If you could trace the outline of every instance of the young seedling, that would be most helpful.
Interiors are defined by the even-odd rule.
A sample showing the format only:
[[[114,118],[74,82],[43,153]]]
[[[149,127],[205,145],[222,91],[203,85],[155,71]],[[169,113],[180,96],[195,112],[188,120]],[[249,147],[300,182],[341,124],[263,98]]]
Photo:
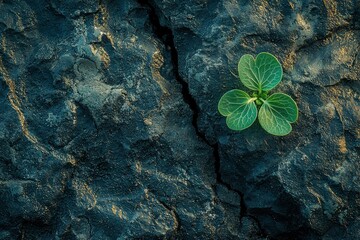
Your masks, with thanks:
[[[251,95],[241,90],[237,89],[231,90],[225,93],[221,98],[218,105],[218,109],[221,115],[226,116],[226,123],[229,128],[233,130],[243,130],[251,126],[258,116],[259,122],[263,129],[272,135],[281,136],[289,134],[292,129],[291,123],[294,123],[298,117],[298,109],[296,103],[290,96],[283,93],[275,93],[268,96],[269,91],[279,84],[282,78],[283,72],[280,62],[271,53],[262,52],[254,59],[252,55],[246,54],[242,56],[238,64],[238,69],[240,80],[246,87],[253,91]]]

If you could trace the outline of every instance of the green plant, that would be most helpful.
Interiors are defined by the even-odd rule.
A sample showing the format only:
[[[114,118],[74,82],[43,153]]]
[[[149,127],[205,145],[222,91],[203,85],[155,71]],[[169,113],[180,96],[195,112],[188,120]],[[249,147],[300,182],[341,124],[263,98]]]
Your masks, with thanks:
[[[218,109],[221,115],[225,116],[227,125],[231,130],[243,130],[251,126],[258,116],[260,124],[264,130],[273,135],[282,136],[289,134],[292,129],[291,123],[295,122],[298,117],[298,109],[294,100],[289,96],[283,93],[275,93],[268,96],[269,91],[279,84],[282,78],[283,72],[280,62],[271,54],[266,52],[262,52],[254,59],[252,55],[246,54],[241,57],[238,64],[238,71],[241,82],[248,88],[254,92],[250,95],[242,90],[237,89],[231,90],[225,93],[221,98],[218,105]]]

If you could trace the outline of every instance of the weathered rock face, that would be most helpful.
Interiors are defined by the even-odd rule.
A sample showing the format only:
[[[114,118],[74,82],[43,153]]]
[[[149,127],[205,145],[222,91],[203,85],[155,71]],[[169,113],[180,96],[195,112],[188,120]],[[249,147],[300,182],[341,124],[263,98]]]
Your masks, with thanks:
[[[356,1],[183,1],[179,0],[123,1],[4,1],[0,2],[0,98],[2,105],[0,115],[0,239],[358,239],[360,235],[360,159],[359,154],[360,140],[360,55],[360,3]],[[239,58],[245,53],[256,54],[263,51],[271,52],[278,57],[284,68],[284,80],[276,89],[292,96],[298,103],[300,114],[291,134],[285,137],[276,137],[266,134],[257,123],[246,131],[236,132],[227,129],[224,119],[217,112],[218,99],[228,90],[243,87],[234,75]]]

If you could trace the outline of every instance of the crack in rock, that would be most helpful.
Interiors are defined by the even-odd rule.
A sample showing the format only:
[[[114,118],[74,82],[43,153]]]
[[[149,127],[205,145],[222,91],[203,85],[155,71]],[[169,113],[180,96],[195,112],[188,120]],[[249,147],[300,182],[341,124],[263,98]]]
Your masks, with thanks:
[[[254,222],[258,225],[260,232],[261,236],[267,236],[266,232],[260,225],[260,221],[253,216],[248,215],[246,205],[244,199],[244,194],[238,190],[232,188],[230,184],[222,180],[220,168],[221,162],[218,143],[212,144],[207,140],[205,134],[200,131],[197,122],[199,115],[200,109],[194,98],[190,93],[188,83],[180,76],[179,71],[178,58],[178,54],[177,50],[175,46],[174,37],[172,30],[168,27],[160,24],[159,16],[157,15],[155,7],[147,0],[138,0],[138,3],[142,6],[148,8],[149,20],[153,31],[155,36],[160,39],[163,44],[169,49],[171,56],[171,61],[173,68],[175,80],[182,86],[181,92],[183,97],[184,102],[188,105],[192,112],[192,124],[197,136],[212,149],[215,165],[216,182],[221,185],[225,186],[229,191],[232,191],[238,194],[240,199],[240,206],[239,221],[241,222],[243,217],[247,216],[254,220]],[[175,211],[167,206],[162,202],[161,202],[169,211],[173,212],[177,215]],[[176,218],[179,224],[178,229],[180,228],[180,222],[178,216]]]

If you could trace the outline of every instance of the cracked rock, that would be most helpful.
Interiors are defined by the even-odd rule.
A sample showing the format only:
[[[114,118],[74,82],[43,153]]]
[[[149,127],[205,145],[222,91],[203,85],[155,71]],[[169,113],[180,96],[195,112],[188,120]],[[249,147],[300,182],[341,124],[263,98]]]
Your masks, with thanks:
[[[288,239],[358,239],[360,222],[359,155],[360,138],[359,5],[358,1],[241,1],[149,0],[129,1],[40,0],[33,2],[19,1],[0,1],[0,135],[0,205],[0,239]],[[292,96],[297,102],[300,114],[291,134],[284,137],[274,137],[264,132],[257,122],[249,129],[238,133],[227,129],[224,118],[217,112],[217,103],[225,92],[234,88],[244,89],[236,76],[238,59],[246,53],[255,55],[263,50],[278,56],[284,70],[284,79],[276,89]]]

